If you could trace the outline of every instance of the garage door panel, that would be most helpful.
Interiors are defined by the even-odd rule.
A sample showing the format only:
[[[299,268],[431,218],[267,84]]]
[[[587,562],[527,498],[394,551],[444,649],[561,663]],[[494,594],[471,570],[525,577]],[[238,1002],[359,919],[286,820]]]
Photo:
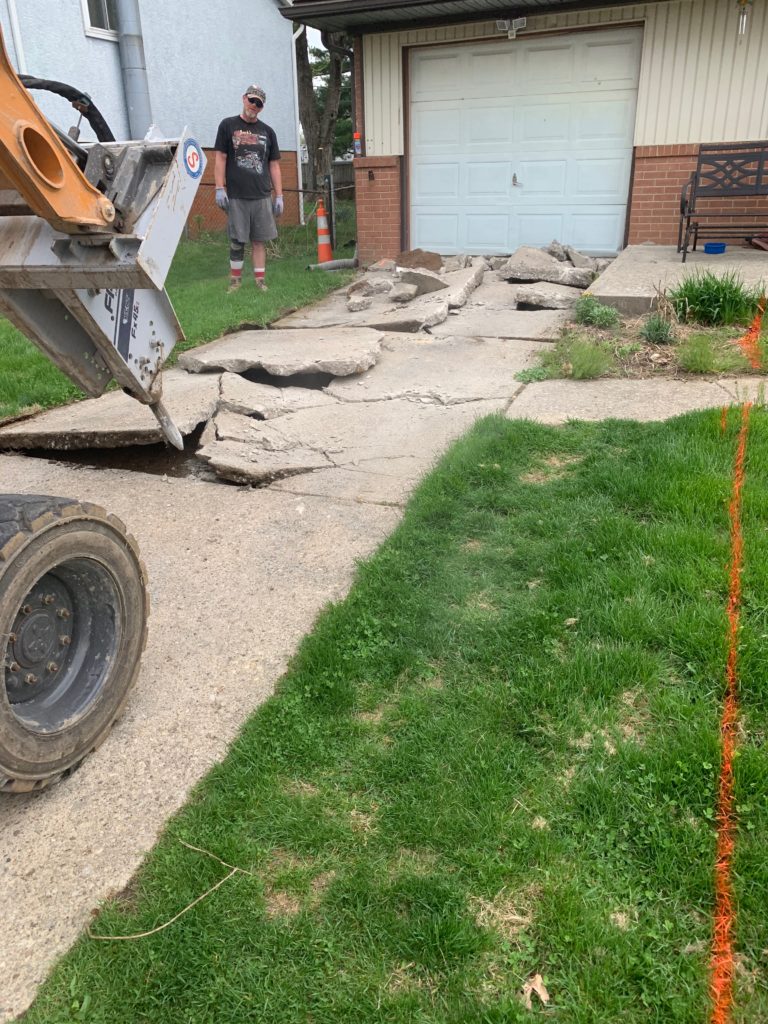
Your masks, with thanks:
[[[465,219],[465,227],[464,248],[474,248],[481,247],[489,251],[506,251],[509,247],[509,218],[504,215],[489,213],[473,213],[467,215]]]
[[[525,202],[527,197],[539,197],[543,195],[563,198],[567,192],[568,164],[566,160],[528,160],[520,161],[515,172],[519,183],[515,190],[515,202]]]
[[[460,85],[463,79],[462,68],[463,61],[461,53],[440,52],[430,51],[420,55],[418,81],[416,89],[412,93],[412,99],[419,101],[427,101],[433,99],[439,99],[449,96],[456,96],[460,91]]]
[[[414,197],[420,200],[429,197],[438,197],[442,199],[458,199],[460,192],[459,186],[460,178],[460,168],[458,163],[431,164],[423,164],[417,168],[412,185],[414,192]]]
[[[498,146],[510,144],[513,138],[514,118],[511,110],[506,107],[500,107],[492,108],[471,106],[461,113],[461,118],[463,129],[461,133],[462,137],[469,146],[486,145]],[[455,109],[453,115],[456,119]]]
[[[626,184],[628,173],[628,162],[626,158],[587,158],[574,160],[575,177],[572,192],[574,196],[590,198],[597,197],[614,197],[619,202],[624,202],[626,195]]]
[[[532,210],[521,213],[516,217],[518,229],[515,246],[522,244],[537,246],[546,246],[554,239],[559,239],[565,236],[564,214],[553,211],[543,207],[540,211]]]
[[[459,219],[458,215],[427,212],[416,212],[414,216],[414,228],[423,245],[434,251],[453,252],[460,252],[463,247],[460,242],[458,233]]]
[[[536,143],[545,140],[549,142],[565,143],[569,141],[572,119],[570,103],[551,104],[537,103],[523,105],[519,111],[519,126],[518,139],[520,143]]]
[[[423,56],[435,57],[434,49],[412,52],[411,162],[411,244],[445,252],[507,252],[520,244],[545,245],[554,238],[596,254],[615,252],[622,246],[629,184],[642,29],[610,29],[511,41],[453,44],[438,51],[456,57],[456,80],[448,83]],[[431,102],[422,99],[425,81],[432,89],[437,81],[446,91]]]
[[[480,199],[486,197],[509,197],[513,172],[508,161],[495,163],[482,163],[472,162],[467,165],[467,174],[466,193],[468,197]]]

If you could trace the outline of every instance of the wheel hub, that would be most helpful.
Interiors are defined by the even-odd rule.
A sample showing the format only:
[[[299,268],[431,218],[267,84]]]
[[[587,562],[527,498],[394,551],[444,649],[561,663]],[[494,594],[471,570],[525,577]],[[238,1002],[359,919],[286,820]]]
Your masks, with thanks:
[[[65,584],[48,573],[35,586],[24,599],[13,625],[6,654],[6,685],[10,704],[17,704],[29,700],[33,695],[38,698],[53,690],[66,669],[71,653],[71,635],[74,626],[72,601]]]

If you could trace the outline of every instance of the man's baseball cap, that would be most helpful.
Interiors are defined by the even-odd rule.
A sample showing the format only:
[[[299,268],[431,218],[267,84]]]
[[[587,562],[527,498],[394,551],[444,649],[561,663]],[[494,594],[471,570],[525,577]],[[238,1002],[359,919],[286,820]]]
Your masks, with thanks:
[[[266,101],[266,94],[264,90],[258,85],[255,84],[248,86],[245,92],[245,96],[255,96],[259,98],[264,102]]]

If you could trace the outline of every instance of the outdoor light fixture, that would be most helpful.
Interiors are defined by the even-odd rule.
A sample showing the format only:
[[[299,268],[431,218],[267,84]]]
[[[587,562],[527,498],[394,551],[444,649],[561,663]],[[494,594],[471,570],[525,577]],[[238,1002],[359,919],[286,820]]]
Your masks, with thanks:
[[[528,20],[524,17],[519,18],[515,18],[511,23],[511,27],[508,28],[508,39],[515,39],[518,31],[525,28]]]
[[[495,23],[497,31],[502,32],[508,32],[510,28],[510,19],[497,19]]]
[[[737,5],[739,12],[739,22],[738,33],[739,37],[743,37],[746,33],[748,25],[748,20],[749,12],[753,2],[753,0],[737,0]]]

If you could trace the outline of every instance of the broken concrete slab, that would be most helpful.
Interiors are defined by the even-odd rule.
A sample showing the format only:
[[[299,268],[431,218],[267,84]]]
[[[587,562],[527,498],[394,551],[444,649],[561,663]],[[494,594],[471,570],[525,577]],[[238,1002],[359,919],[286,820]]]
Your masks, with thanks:
[[[269,489],[294,494],[330,498],[335,500],[397,507],[405,506],[410,494],[422,477],[430,471],[434,464],[434,457],[404,456],[388,459],[373,459],[361,466],[353,467],[335,467],[331,469],[318,469],[308,474],[287,476],[274,482]]]
[[[596,274],[595,270],[586,268],[573,267],[561,264],[561,272],[555,283],[561,284],[570,287],[585,289],[590,287],[595,278]]]
[[[334,400],[322,391],[308,388],[294,387],[281,388],[254,382],[235,373],[223,373],[220,380],[219,410],[262,419],[271,419],[295,412],[301,409],[333,404]]]
[[[388,276],[378,275],[370,280],[370,285],[374,294],[386,294],[390,292],[394,283]]]
[[[597,269],[597,263],[596,259],[586,255],[571,247],[567,246],[565,250],[568,258],[575,268],[580,269],[586,269],[595,272]]]
[[[455,309],[462,308],[467,302],[470,296],[482,283],[486,272],[484,265],[477,265],[444,275],[443,279],[449,288],[448,299],[449,309]]]
[[[443,290],[448,286],[442,275],[425,268],[414,268],[399,270],[399,279],[402,284],[415,287],[417,296]]]
[[[470,263],[470,257],[466,254],[461,253],[454,256],[444,257],[443,262],[443,273],[449,273],[465,269]]]
[[[557,259],[548,253],[530,246],[521,246],[516,251],[497,271],[500,278],[510,281],[525,283],[543,281],[559,281],[563,269]]]
[[[572,309],[582,294],[580,289],[544,282],[535,284],[518,286],[516,296],[517,308],[523,310],[552,309]]]
[[[302,410],[291,416],[265,422],[225,414],[216,418],[219,440],[209,445],[199,454],[218,475],[236,482],[260,482],[334,465],[346,469],[366,468],[377,460],[392,461],[414,454],[427,463],[436,457],[478,417],[505,408],[505,400],[475,402],[452,406],[416,403],[396,399],[378,404],[374,414],[367,404],[338,402],[335,408]]]
[[[325,388],[327,393],[345,402],[378,402],[399,399],[448,405],[485,400],[508,400],[522,387],[515,379],[515,374],[535,363],[535,354],[547,346],[533,342],[504,341],[493,338],[478,339],[465,337],[435,339],[427,335],[388,336],[383,343],[381,355],[376,367],[353,380],[334,380]]]
[[[659,379],[599,380],[589,381],[554,380],[529,384],[515,399],[506,414],[509,419],[529,419],[548,424],[560,424],[572,419],[598,421],[615,418],[643,421],[658,421],[686,412],[721,406],[729,401],[728,391],[715,381]]]
[[[346,290],[347,297],[351,297],[354,295],[361,295],[365,296],[372,295],[374,291],[371,281],[366,277],[360,277],[349,285]]]
[[[492,307],[468,306],[458,315],[451,315],[445,322],[430,328],[430,332],[435,338],[455,336],[550,341],[557,340],[566,320],[566,312],[555,310],[523,311],[512,308],[493,308]]]
[[[566,262],[569,258],[566,248],[558,240],[554,240],[543,250],[560,262]]]
[[[402,252],[397,256],[395,262],[397,267],[412,268],[425,268],[439,273],[443,263],[442,256],[434,252],[423,250],[419,248]]]
[[[368,267],[368,272],[374,273],[378,273],[382,272],[387,273],[393,273],[397,265],[393,259],[384,258],[376,262]]]
[[[354,328],[336,328],[309,332],[301,330],[277,329],[238,332],[183,354],[178,363],[193,374],[219,370],[239,373],[259,368],[275,376],[284,377],[300,374],[328,373],[334,376],[345,376],[359,373],[373,365],[378,357],[382,336],[380,332]]]
[[[161,443],[164,437],[154,416],[147,407],[120,391],[113,391],[100,397],[49,410],[30,418],[17,421],[0,429],[0,449],[45,449],[65,451],[87,448],[114,448]],[[219,374],[202,377],[189,374],[180,369],[170,369],[163,373],[163,399],[171,417],[183,435],[188,435],[213,415],[219,399]]]
[[[449,308],[447,299],[430,295],[418,297],[409,304],[406,310],[387,310],[376,316],[376,310],[370,311],[366,325],[377,330],[385,332],[393,332],[416,333],[435,326],[444,322],[448,316]]]
[[[372,305],[372,298],[368,295],[357,293],[349,297],[347,301],[347,307],[350,312],[360,312],[369,309]]]
[[[390,300],[398,304],[403,305],[412,301],[418,295],[418,288],[415,284],[398,282],[394,284],[389,293]]]
[[[435,295],[418,296],[403,309],[393,308],[389,295],[375,295],[371,309],[358,313],[349,313],[344,292],[332,294],[313,307],[303,309],[284,318],[276,324],[275,328],[310,328],[316,331],[339,327],[349,328],[353,326],[388,332],[394,331],[412,333],[440,323],[446,319],[449,310],[446,291]]]

